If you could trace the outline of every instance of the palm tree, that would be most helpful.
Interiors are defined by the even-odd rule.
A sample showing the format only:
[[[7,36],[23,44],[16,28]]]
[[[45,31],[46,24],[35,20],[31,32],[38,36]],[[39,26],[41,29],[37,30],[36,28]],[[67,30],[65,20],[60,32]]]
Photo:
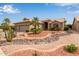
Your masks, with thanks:
[[[37,33],[37,29],[39,29],[39,24],[40,26],[39,19],[36,17],[35,16],[32,20],[32,22],[31,22],[34,27],[34,33]]]
[[[15,25],[12,25],[9,18],[5,18],[2,24],[1,23],[1,28],[2,28],[5,34],[5,37],[8,42],[11,42],[12,41],[13,31],[13,26]]]
[[[30,20],[27,18],[23,18],[23,21]]]
[[[35,29],[38,28],[39,28],[39,23],[40,25],[39,20],[37,17],[35,17],[32,19],[32,23]]]
[[[65,19],[64,24],[65,26],[67,22],[67,21]]]

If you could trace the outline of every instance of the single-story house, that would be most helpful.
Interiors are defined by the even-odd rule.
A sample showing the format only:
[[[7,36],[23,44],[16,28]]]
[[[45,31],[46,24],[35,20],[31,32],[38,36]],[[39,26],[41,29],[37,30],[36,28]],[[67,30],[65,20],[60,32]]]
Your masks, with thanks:
[[[60,30],[64,30],[64,28],[65,18],[60,18],[62,19],[55,19],[57,20],[49,19],[43,20],[39,20],[40,26],[43,30],[48,30],[50,26],[51,27],[58,27],[62,29]],[[15,30],[18,31],[23,31],[23,32],[27,30],[31,30],[29,29],[33,28],[33,25],[29,23],[33,20],[31,19],[27,19],[25,20],[24,20],[20,22],[14,23],[15,25]]]

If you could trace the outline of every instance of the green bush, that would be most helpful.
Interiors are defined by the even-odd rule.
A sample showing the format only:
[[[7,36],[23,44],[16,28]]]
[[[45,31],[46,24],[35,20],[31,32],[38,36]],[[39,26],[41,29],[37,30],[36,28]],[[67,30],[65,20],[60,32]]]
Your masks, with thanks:
[[[69,44],[71,45],[67,45],[65,48],[65,50],[71,53],[76,51],[77,50],[77,46],[76,48],[75,44]]]
[[[66,26],[64,28],[65,31],[69,30],[69,28],[70,27]]]
[[[43,29],[37,29],[37,33],[40,33],[42,30]]]
[[[66,26],[65,24],[64,30],[66,31],[70,29],[72,29],[72,25],[71,24],[67,24]]]
[[[54,30],[54,28],[52,27],[50,27],[49,30]]]
[[[30,31],[34,33],[40,33],[42,31],[39,27],[39,29],[31,29]]]
[[[29,30],[26,30],[26,32],[29,32]]]
[[[58,27],[50,27],[49,30],[52,30],[57,31],[61,29]]]

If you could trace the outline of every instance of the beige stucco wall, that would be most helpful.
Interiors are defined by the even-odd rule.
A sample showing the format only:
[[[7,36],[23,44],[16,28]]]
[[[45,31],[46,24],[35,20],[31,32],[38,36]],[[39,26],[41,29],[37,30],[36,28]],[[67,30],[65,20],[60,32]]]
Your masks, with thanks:
[[[56,22],[57,23],[52,23],[51,26],[52,27],[55,25],[53,24],[58,24],[59,28],[61,28],[61,30],[64,30],[64,23]]]
[[[34,27],[32,25],[29,25],[27,26],[27,24],[29,24],[29,22],[21,22],[21,23],[17,23],[15,24],[16,27],[15,27],[16,31],[25,31],[30,29]],[[50,26],[53,27],[53,25],[54,23],[57,23],[58,25],[61,28],[61,30],[64,30],[64,21],[63,22],[60,22],[60,21],[51,21],[51,22],[48,22],[48,30]],[[43,22],[42,23],[41,22],[39,28],[41,28],[44,29],[45,27]],[[51,23],[52,22],[52,23]]]
[[[77,21],[77,19],[74,19],[73,26],[72,24],[72,29],[77,31],[79,29],[77,28],[79,25]]]
[[[76,30],[79,31],[79,22],[77,22],[76,26]]]
[[[77,21],[75,19],[73,22],[72,28],[73,30],[77,30],[76,27],[77,29],[76,24],[77,26]]]
[[[77,21],[76,17],[73,23],[72,28],[72,29],[76,31],[79,31],[79,21]]]

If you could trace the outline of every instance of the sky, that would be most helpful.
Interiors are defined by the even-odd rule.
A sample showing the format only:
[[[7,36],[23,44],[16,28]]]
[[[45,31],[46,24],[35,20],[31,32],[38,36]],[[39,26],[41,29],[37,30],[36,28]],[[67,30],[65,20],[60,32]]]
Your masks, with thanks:
[[[15,22],[23,21],[21,20],[26,17],[26,18],[30,18],[37,17],[40,19],[38,20],[44,20],[48,18],[54,20],[52,19],[65,18],[66,21],[68,21],[66,22],[72,24],[73,22],[73,20],[75,16],[79,16],[79,4],[75,3],[77,4],[73,3],[0,3],[0,24],[3,20],[3,19],[8,17],[11,21],[12,22],[14,23]]]

